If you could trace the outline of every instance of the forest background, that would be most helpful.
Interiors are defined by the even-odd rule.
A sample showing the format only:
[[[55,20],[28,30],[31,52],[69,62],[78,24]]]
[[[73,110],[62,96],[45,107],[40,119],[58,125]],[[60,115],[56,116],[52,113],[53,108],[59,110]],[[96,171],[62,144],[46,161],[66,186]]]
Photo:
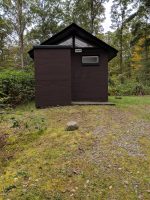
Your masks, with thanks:
[[[150,95],[150,4],[149,0],[117,0],[111,1],[111,19],[110,30],[104,33],[105,21],[106,3],[108,4],[110,0],[26,0],[0,0],[0,104],[11,104],[15,105],[34,98],[34,69],[33,60],[29,57],[28,52],[34,44],[39,44],[50,37],[63,29],[67,26],[74,22],[86,30],[115,48],[119,51],[118,56],[109,63],[109,95]]]

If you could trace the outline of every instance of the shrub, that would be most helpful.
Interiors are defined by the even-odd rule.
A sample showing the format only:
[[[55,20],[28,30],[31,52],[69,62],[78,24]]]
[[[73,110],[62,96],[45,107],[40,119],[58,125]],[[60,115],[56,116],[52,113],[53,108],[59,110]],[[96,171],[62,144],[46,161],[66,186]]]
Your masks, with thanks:
[[[33,72],[29,71],[31,72],[20,70],[21,71],[10,70],[12,71],[9,70],[1,72],[0,77],[0,104],[4,104],[6,105],[10,104],[11,106],[15,106],[22,103],[26,102],[34,98],[34,83]]]
[[[112,95],[123,96],[138,95],[150,95],[150,88],[149,86],[145,86],[141,83],[132,81],[127,81],[129,82],[125,82],[124,84],[119,84],[111,86],[110,84],[109,89],[109,94]]]
[[[144,86],[142,84],[138,83],[136,84],[135,84],[132,90],[132,93],[135,95],[144,95],[145,91],[144,93]]]

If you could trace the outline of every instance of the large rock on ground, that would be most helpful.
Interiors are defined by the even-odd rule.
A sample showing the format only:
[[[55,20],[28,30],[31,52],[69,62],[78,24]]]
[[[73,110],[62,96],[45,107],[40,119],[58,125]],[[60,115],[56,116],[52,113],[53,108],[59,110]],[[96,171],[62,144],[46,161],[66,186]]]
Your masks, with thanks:
[[[67,123],[66,128],[65,130],[68,131],[73,131],[78,129],[79,128],[78,123],[74,121],[71,121]]]

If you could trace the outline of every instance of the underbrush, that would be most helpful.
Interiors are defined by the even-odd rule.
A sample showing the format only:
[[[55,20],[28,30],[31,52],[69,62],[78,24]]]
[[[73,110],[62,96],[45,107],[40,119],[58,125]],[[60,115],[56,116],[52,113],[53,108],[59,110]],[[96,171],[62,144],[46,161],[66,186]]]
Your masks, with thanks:
[[[112,96],[116,96],[114,95],[121,96],[128,96],[137,95],[135,96],[142,95],[150,95],[150,86],[146,85],[141,84],[143,83],[131,81],[128,81],[123,84],[118,83],[118,84],[115,83],[114,85],[110,85],[109,88],[109,94]]]
[[[1,107],[9,106],[15,106],[33,99],[34,97],[34,79],[33,72],[29,71],[17,70],[4,70],[6,71],[2,71],[0,75],[0,103]]]

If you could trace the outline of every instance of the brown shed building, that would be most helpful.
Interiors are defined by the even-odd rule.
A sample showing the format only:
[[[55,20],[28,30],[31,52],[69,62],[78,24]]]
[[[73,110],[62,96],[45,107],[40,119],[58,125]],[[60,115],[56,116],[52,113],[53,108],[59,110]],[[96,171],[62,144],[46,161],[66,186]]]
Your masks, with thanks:
[[[117,55],[118,51],[104,42],[100,40],[86,31],[80,27],[73,23],[69,26],[60,32],[44,42],[38,46],[34,46],[32,50],[29,51],[30,57],[34,59],[35,67],[35,74],[36,84],[35,93],[36,107],[44,107],[62,105],[69,105],[73,102],[79,101],[84,102],[108,102],[108,62]]]

